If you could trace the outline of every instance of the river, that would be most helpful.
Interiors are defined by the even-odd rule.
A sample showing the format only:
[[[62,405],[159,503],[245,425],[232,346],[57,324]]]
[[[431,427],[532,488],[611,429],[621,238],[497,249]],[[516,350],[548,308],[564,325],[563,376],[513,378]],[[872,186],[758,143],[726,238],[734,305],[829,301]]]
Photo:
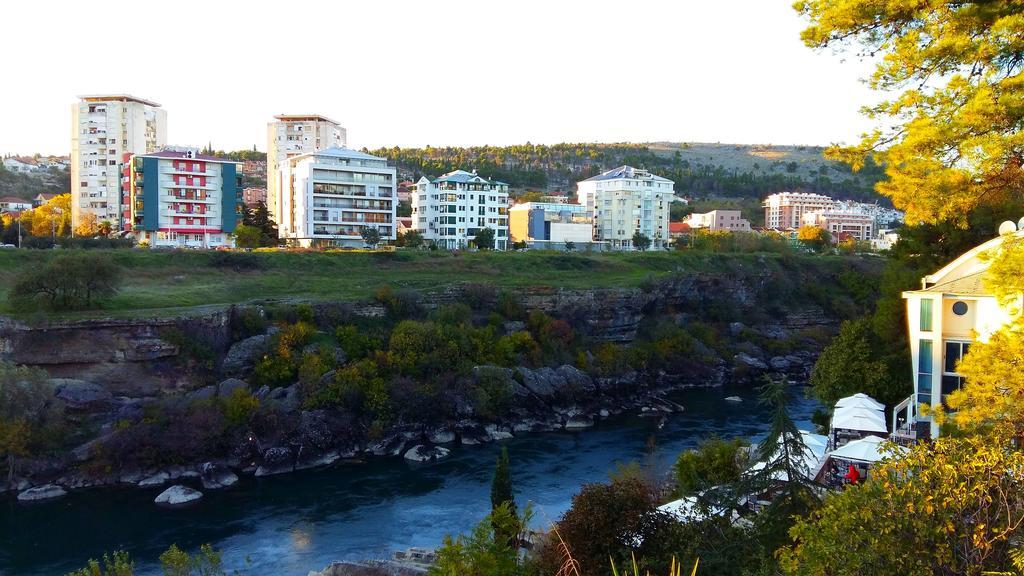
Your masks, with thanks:
[[[454,449],[452,457],[434,464],[413,466],[401,460],[388,459],[265,478],[244,478],[232,489],[207,493],[197,506],[172,511],[151,504],[159,490],[110,489],[78,492],[56,501],[29,506],[19,505],[12,498],[0,497],[0,576],[52,576],[81,567],[87,559],[117,549],[129,550],[136,562],[136,575],[158,574],[157,556],[172,543],[191,550],[207,542],[220,551],[228,569],[255,575],[305,575],[334,561],[387,557],[396,549],[437,546],[446,534],[467,531],[488,512],[490,481],[499,444]],[[581,432],[539,433],[503,442],[509,448],[515,489],[520,508],[531,500],[537,523],[545,523],[558,519],[582,484],[605,480],[617,464],[640,460],[665,471],[677,455],[707,435],[759,437],[767,428],[769,416],[750,390],[718,389],[680,391],[674,398],[687,408],[659,429],[654,419],[620,416]],[[811,429],[809,419],[817,404],[803,397],[803,388],[794,388],[790,411],[801,428]],[[725,396],[741,395],[743,403],[725,402]],[[650,456],[651,437],[656,448]]]

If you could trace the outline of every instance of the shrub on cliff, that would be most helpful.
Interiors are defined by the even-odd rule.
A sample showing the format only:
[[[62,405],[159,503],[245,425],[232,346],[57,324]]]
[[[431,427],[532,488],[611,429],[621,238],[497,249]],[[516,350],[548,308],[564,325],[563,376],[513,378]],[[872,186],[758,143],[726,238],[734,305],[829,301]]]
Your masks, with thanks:
[[[51,259],[43,266],[26,269],[16,280],[11,290],[9,298],[13,306],[20,309],[35,308],[42,305],[52,310],[63,310],[86,309],[99,305],[103,300],[116,294],[122,279],[122,269],[106,254],[70,252]]]
[[[53,397],[53,391],[45,371],[4,362],[0,362],[0,455],[6,458],[8,479],[13,478],[18,458],[30,456],[45,447],[59,437],[63,423],[62,410]]]

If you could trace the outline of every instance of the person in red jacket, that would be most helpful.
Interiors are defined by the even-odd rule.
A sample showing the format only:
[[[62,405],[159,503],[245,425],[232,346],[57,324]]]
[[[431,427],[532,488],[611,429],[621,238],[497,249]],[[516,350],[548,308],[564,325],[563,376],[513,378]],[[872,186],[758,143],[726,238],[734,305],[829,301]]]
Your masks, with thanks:
[[[859,481],[860,475],[856,468],[851,464],[849,467],[848,471],[844,478],[851,484],[855,484]]]

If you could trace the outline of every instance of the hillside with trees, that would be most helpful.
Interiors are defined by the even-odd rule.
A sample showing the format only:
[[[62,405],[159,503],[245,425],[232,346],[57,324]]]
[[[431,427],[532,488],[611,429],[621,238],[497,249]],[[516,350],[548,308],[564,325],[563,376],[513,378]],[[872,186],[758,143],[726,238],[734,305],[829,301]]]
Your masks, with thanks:
[[[70,171],[58,168],[51,168],[41,172],[28,174],[9,171],[0,163],[0,197],[10,196],[29,200],[41,193],[51,193],[58,194],[70,192]]]
[[[800,146],[748,145],[661,142],[657,143],[599,143],[527,144],[499,147],[495,146],[406,148],[394,147],[365,151],[387,158],[396,164],[403,178],[417,179],[424,175],[434,176],[456,169],[474,169],[483,176],[507,182],[514,188],[573,191],[576,182],[617,166],[625,164],[648,169],[675,182],[675,193],[688,197],[758,198],[782,190],[797,190],[822,193],[845,199],[888,202],[874,191],[874,184],[883,177],[882,169],[869,161],[859,172],[853,172],[847,164],[826,159],[822,147]]]

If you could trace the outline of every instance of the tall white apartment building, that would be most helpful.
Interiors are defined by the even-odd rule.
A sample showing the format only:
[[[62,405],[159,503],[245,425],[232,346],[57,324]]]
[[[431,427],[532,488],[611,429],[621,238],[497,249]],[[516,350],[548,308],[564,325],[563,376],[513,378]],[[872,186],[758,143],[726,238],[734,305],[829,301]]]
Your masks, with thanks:
[[[849,237],[859,241],[869,241],[874,237],[875,225],[875,217],[856,208],[837,208],[805,213],[802,218],[802,225],[819,227],[829,232],[834,244]]]
[[[660,249],[668,247],[669,236],[670,206],[674,197],[674,182],[646,171],[628,166],[621,166],[577,183],[578,202],[584,206],[594,222],[594,240],[608,243],[613,250],[632,250],[632,237],[638,231],[651,239],[651,248]]]
[[[333,147],[343,148],[347,147],[347,132],[339,123],[324,116],[313,114],[277,115],[274,122],[268,123],[267,190],[267,202],[268,212],[276,222],[280,223],[282,216],[280,212],[282,187],[280,175],[288,158]]]
[[[79,225],[86,214],[94,214],[99,221],[109,220],[115,227],[122,217],[119,166],[128,155],[154,152],[167,144],[167,114],[157,103],[125,94],[79,96],[80,101],[72,106],[71,200],[73,226]]]
[[[425,240],[445,249],[466,248],[481,228],[492,228],[495,232],[495,249],[502,250],[507,249],[509,241],[508,184],[499,181],[486,179],[473,172],[455,170],[432,180],[422,177],[416,184],[416,188],[412,196],[413,228],[421,232]]]
[[[388,166],[386,159],[339,147],[330,147],[325,149],[288,158],[280,171],[282,186],[279,209],[282,218],[278,220],[279,236],[293,244],[305,247],[318,246],[363,247],[362,230],[366,227],[377,228],[382,241],[393,241],[396,237],[397,174],[395,168]]]
[[[770,229],[780,229],[799,228],[802,224],[804,214],[810,212],[820,212],[833,208],[836,203],[832,198],[819,194],[811,193],[781,192],[768,196],[764,201],[763,206],[765,210],[765,228]]]

